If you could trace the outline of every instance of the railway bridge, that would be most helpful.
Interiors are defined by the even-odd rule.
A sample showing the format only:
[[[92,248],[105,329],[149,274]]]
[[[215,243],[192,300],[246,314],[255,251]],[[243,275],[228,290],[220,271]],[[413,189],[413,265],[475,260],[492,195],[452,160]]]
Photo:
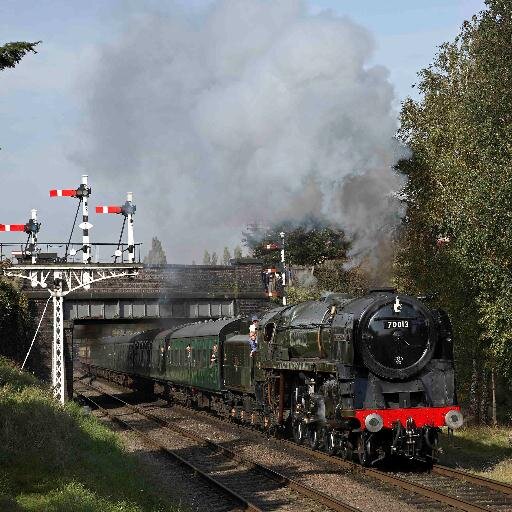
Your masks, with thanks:
[[[161,326],[170,327],[187,322],[219,318],[224,316],[245,315],[264,310],[270,304],[261,279],[262,261],[243,257],[225,266],[177,265],[144,266],[137,276],[122,277],[93,284],[89,290],[80,289],[67,295],[63,303],[64,323],[64,348],[66,373],[65,377],[67,394],[72,393],[73,363],[77,356],[80,339],[91,337],[123,334]],[[52,311],[50,306],[42,320],[38,335],[26,367],[44,380],[51,381],[53,325]],[[48,299],[48,290],[30,288],[30,284],[22,286],[34,318],[38,322]]]

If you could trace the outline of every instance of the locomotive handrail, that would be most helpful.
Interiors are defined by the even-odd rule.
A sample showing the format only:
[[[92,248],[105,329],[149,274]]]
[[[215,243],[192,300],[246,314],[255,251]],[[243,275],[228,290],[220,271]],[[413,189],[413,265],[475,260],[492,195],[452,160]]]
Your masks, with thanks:
[[[281,331],[297,329],[308,329],[320,327],[332,326],[332,322],[329,322],[325,323],[321,323],[299,324],[291,325],[284,327],[276,327],[276,331],[281,332]]]

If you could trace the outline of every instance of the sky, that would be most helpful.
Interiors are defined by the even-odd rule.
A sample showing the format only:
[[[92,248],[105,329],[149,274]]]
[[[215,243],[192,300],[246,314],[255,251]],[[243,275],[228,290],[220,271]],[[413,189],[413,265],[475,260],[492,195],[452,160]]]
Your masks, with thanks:
[[[138,123],[138,110],[128,112],[130,97],[124,97],[117,105],[115,88],[109,89],[109,83],[129,76],[130,56],[120,52],[129,49],[139,66],[152,55],[137,55],[137,37],[146,37],[156,19],[164,20],[164,29],[158,23],[154,31],[167,43],[172,40],[168,32],[184,30],[184,18],[199,28],[205,19],[218,31],[230,16],[211,22],[213,3],[202,0],[172,1],[143,0],[70,2],[66,0],[0,0],[0,44],[16,40],[41,41],[37,55],[27,55],[14,70],[4,70],[0,76],[0,223],[22,223],[28,219],[31,208],[37,208],[43,225],[40,240],[64,240],[68,237],[76,206],[73,200],[48,198],[49,188],[76,188],[83,172],[89,173],[93,191],[92,204],[120,204],[130,186],[137,206],[135,237],[148,249],[153,235],[159,235],[171,263],[201,262],[203,247],[221,253],[224,245],[234,246],[242,228],[233,218],[225,218],[212,205],[212,228],[191,234],[191,228],[186,226],[187,202],[170,193],[166,202],[165,190],[172,188],[173,181],[166,178],[164,161],[170,157],[158,145],[158,158],[141,160],[141,152],[155,148],[152,142],[132,153],[129,143],[124,148],[113,132],[139,137],[140,133],[123,124]],[[347,30],[354,44],[366,47],[353,49],[354,60],[362,59],[360,70],[379,69],[380,90],[384,90],[392,112],[384,114],[396,120],[401,101],[408,96],[416,97],[416,73],[431,62],[439,45],[454,38],[464,20],[484,7],[481,0],[433,0],[426,2],[363,0],[356,1],[308,0],[306,8],[309,13],[329,20],[348,19]],[[119,216],[92,217],[91,241],[112,241],[118,238],[121,225]],[[156,121],[159,112],[153,112],[150,118],[141,120],[152,130],[166,126],[166,120]],[[227,143],[205,135],[201,145],[219,143],[220,150],[225,151]],[[0,242],[21,241],[15,234],[0,233]],[[137,102],[144,90],[133,86],[126,89]],[[204,30],[198,28],[198,40],[203,40],[198,51],[207,52]],[[155,111],[164,108],[165,96],[150,105]],[[171,88],[173,105],[179,104],[179,88]],[[118,174],[107,177],[106,164],[116,166]],[[193,30],[186,30],[190,47],[195,45]],[[194,88],[194,80],[186,80],[180,87]],[[132,169],[130,159],[132,154],[141,161]],[[260,60],[257,65],[268,66],[268,53]],[[162,53],[157,46],[148,46],[146,52]],[[255,81],[248,80],[244,87],[250,92]],[[340,216],[341,221],[356,225],[351,218]],[[151,166],[160,166],[151,181]],[[227,226],[223,232],[214,229],[219,223]],[[209,32],[212,42],[223,37]],[[301,201],[294,190],[289,200]],[[119,117],[118,123],[110,123],[109,116]],[[228,168],[226,157],[217,163]],[[109,145],[117,154],[113,156],[106,149]],[[168,84],[170,68],[162,84]],[[193,218],[205,219],[205,211]],[[103,141],[105,146],[99,152],[96,147]],[[248,188],[244,184],[240,189],[242,196]],[[305,172],[299,178],[304,182],[308,180]],[[196,61],[193,73],[201,71]],[[182,223],[183,229],[175,228],[177,222]],[[274,12],[273,17],[288,16]],[[323,152],[322,158],[334,154]],[[162,91],[151,91],[157,97]],[[252,57],[244,55],[249,64]],[[157,64],[165,67],[165,60]]]

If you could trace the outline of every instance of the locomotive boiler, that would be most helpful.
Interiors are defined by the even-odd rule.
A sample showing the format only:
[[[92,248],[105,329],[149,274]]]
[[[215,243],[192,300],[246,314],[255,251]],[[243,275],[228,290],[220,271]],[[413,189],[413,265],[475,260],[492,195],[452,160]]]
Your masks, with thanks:
[[[248,339],[248,324],[239,318],[196,323],[168,330],[147,331],[136,335],[83,342],[80,351],[81,361],[90,370],[112,378],[133,378],[156,383],[156,388],[173,399],[209,409],[221,415],[258,425],[262,428],[293,436],[295,441],[369,465],[391,456],[399,456],[431,463],[436,459],[438,431],[441,427],[456,428],[462,426],[462,416],[456,401],[451,328],[448,316],[441,310],[431,309],[418,299],[381,288],[359,299],[334,293],[320,300],[271,309],[262,316],[258,331],[258,350],[252,354]]]

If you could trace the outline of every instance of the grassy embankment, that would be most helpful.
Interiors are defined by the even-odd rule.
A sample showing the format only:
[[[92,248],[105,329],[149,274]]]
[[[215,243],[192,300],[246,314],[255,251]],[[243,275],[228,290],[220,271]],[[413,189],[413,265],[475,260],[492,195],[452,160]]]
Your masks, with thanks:
[[[447,438],[446,434],[442,435],[441,442],[444,452],[441,458],[440,463],[465,469],[482,476],[512,484],[512,429],[500,427],[496,428],[488,427],[467,427],[455,433],[453,437]]]
[[[71,403],[61,406],[54,400],[46,389],[32,376],[13,368],[7,361],[0,359],[0,511],[97,512],[137,512],[178,511],[178,508],[157,498],[157,492],[133,457],[124,451],[118,436],[92,416],[84,414],[78,405]]]

